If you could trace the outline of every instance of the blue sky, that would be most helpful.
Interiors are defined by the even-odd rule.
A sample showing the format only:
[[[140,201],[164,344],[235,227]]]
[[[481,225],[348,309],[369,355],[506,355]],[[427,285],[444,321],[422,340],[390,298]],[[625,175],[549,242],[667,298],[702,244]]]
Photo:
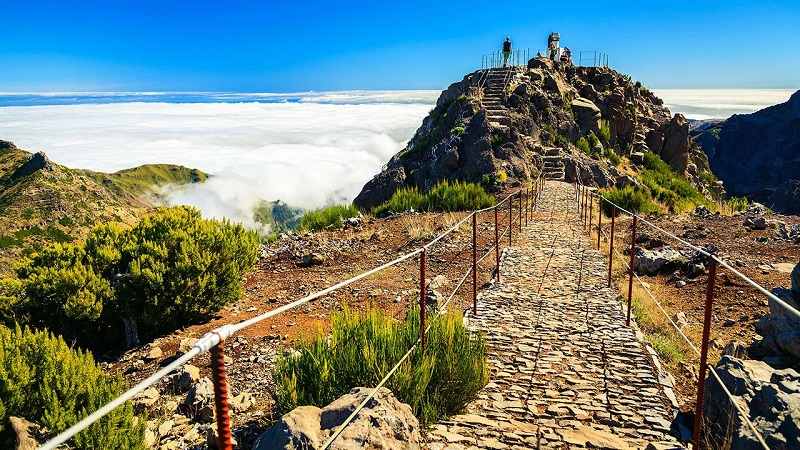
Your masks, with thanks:
[[[480,56],[498,48],[506,35],[510,35],[516,49],[545,47],[548,32],[560,31],[563,44],[575,50],[598,50],[610,54],[610,65],[653,88],[800,88],[800,1],[788,1],[563,2],[409,1],[404,2],[232,0],[225,1],[127,0],[0,0],[0,91],[211,91],[278,92],[355,89],[442,89],[480,66]]]

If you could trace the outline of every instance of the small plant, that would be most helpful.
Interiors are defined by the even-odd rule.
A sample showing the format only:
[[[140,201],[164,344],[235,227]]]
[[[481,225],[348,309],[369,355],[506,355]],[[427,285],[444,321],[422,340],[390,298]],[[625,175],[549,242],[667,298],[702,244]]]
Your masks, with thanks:
[[[613,149],[609,148],[605,148],[604,151],[604,155],[611,163],[615,165],[619,165],[621,162],[621,158],[615,153]]]
[[[419,308],[412,308],[404,321],[396,321],[375,308],[362,315],[352,313],[347,308],[331,316],[331,337],[326,337],[320,330],[315,337],[300,340],[296,349],[278,362],[274,377],[276,381],[275,404],[286,413],[300,405],[326,405],[356,386],[374,386],[402,357],[419,338]],[[418,346],[388,381],[387,386],[401,402],[408,403],[422,424],[430,423],[462,411],[466,405],[477,397],[478,392],[488,381],[489,370],[486,358],[486,345],[482,335],[468,330],[463,324],[461,314],[450,312],[444,315],[431,317],[426,350]]]
[[[606,143],[610,142],[610,126],[608,121],[604,119],[601,119],[600,124],[600,131],[598,136],[601,142]]]
[[[457,136],[461,136],[464,133],[465,129],[463,126],[460,125],[455,127],[451,130],[451,134],[453,134]]]
[[[610,201],[631,212],[647,214],[652,212],[661,214],[663,212],[659,206],[653,202],[647,190],[637,187],[627,186],[623,188],[615,188],[600,193]],[[607,216],[611,216],[611,205],[604,202],[604,212]]]
[[[595,132],[590,132],[586,137],[586,139],[588,143],[590,148],[594,148],[595,147],[599,144],[599,140],[597,136],[593,133]]]
[[[389,201],[373,209],[373,214],[378,215],[390,212],[400,212],[407,211],[412,208],[419,211],[458,211],[480,209],[494,205],[495,201],[494,197],[487,193],[482,187],[472,183],[460,182],[451,183],[445,180],[438,183],[425,194],[421,193],[417,187],[405,187],[395,192]],[[488,178],[486,185],[492,181]]]
[[[492,148],[495,148],[500,145],[503,141],[503,137],[496,133],[491,135],[490,140],[490,141]]]
[[[498,170],[495,175],[495,182],[496,184],[500,184],[504,183],[507,179],[508,178],[507,173],[503,170]]]
[[[731,197],[728,201],[728,205],[731,211],[742,211],[746,210],[749,205],[749,200],[745,197]]]
[[[461,102],[465,101],[469,98],[468,97],[466,94],[461,94],[458,98],[457,100]]]
[[[555,135],[554,142],[557,146],[558,145],[564,144],[568,142],[566,138],[559,134],[557,134],[558,135]]]
[[[582,138],[579,138],[575,145],[580,150],[584,153],[588,155],[590,155],[591,151],[591,148],[589,142],[584,137],[580,137]]]
[[[347,205],[334,205],[311,211],[305,213],[300,220],[299,229],[305,231],[329,229],[338,229],[342,227],[342,220],[354,217],[358,217],[361,214],[353,204]]]

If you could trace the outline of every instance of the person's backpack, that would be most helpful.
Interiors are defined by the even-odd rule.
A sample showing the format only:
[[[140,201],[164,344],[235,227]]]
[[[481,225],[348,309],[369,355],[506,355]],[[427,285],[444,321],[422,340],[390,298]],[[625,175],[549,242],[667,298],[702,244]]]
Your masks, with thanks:
[[[510,52],[511,50],[511,42],[509,41],[505,41],[507,42],[504,42],[502,47],[502,51],[506,52]]]

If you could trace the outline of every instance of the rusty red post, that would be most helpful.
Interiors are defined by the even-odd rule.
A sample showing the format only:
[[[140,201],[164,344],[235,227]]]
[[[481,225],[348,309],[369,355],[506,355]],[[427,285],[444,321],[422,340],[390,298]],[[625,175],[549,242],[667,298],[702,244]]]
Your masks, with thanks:
[[[426,346],[426,335],[425,331],[426,325],[426,280],[425,282],[426,274],[426,249],[423,247],[420,260],[420,334],[422,349],[425,350]]]
[[[610,232],[610,238],[609,259],[608,282],[608,287],[611,288],[612,274],[613,257],[614,245],[615,221],[616,211],[616,206],[612,205],[611,227]]]
[[[473,316],[477,315],[477,257],[476,259],[477,251],[477,214],[473,212],[472,219],[472,227],[473,231],[472,242],[472,259],[473,303]]]
[[[632,231],[631,244],[630,255],[629,278],[628,306],[626,322],[626,326],[630,326],[630,322],[632,302],[632,287],[634,272],[635,243],[636,239],[636,234],[637,216],[634,215],[633,218]]]
[[[526,188],[525,203],[525,225],[527,228],[528,224],[528,219],[531,203],[530,194],[531,188]]]
[[[602,226],[602,214],[603,216],[602,209],[603,197],[598,195],[598,211],[597,240],[597,250],[600,251],[600,247]]]
[[[701,357],[700,361],[694,424],[693,435],[694,448],[700,448],[699,444],[702,424],[702,414],[704,398],[705,381],[707,370],[707,362],[709,342],[713,303],[713,297],[717,267],[717,263],[712,254],[710,261],[706,295],[703,334],[702,338]]]
[[[509,234],[509,246],[513,245],[512,244],[512,240],[513,218],[513,198],[509,196],[509,228],[508,226]]]
[[[593,216],[593,202],[594,204],[593,197],[591,191],[589,191],[588,198],[589,206],[588,221],[588,225],[589,235],[591,235],[592,224]]]
[[[499,239],[498,216],[498,211],[496,206],[494,209],[494,217],[495,229],[494,227],[495,235],[495,244],[496,266],[496,271],[497,282],[500,283],[500,254]]]
[[[522,200],[523,194],[521,190],[520,189],[519,196],[519,228],[520,234],[522,231],[523,209],[523,198]]]
[[[232,446],[227,387],[227,379],[225,363],[224,346],[222,338],[217,334],[220,339],[219,343],[210,349],[210,355],[216,412],[217,432],[217,448],[221,450],[231,450]]]

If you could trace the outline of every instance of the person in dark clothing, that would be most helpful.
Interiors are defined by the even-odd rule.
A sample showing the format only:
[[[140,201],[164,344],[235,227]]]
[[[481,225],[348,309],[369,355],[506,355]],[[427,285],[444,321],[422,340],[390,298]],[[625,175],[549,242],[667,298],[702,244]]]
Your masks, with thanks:
[[[504,59],[503,67],[505,68],[507,66],[507,62],[512,52],[512,45],[510,41],[510,37],[507,37],[505,42],[503,43],[502,48]]]

